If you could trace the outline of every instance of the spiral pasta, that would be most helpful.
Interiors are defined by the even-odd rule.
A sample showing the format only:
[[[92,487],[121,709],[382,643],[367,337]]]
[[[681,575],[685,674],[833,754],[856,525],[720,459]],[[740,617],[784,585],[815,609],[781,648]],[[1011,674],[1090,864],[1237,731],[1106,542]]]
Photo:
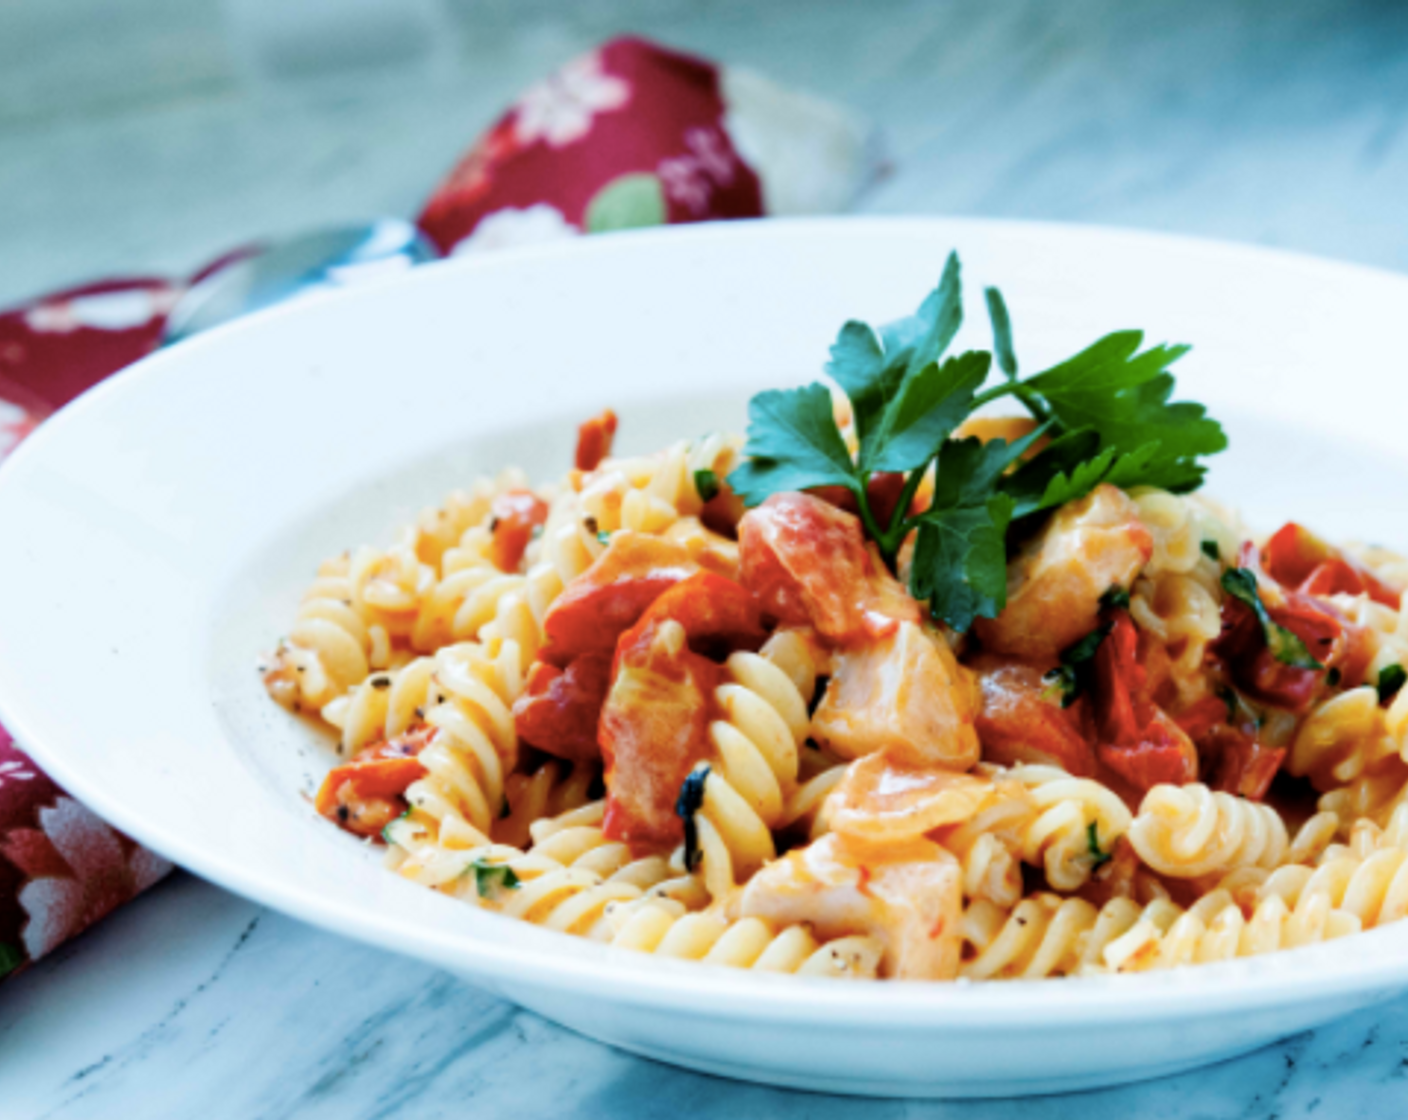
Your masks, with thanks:
[[[1334,813],[1342,822],[1351,822],[1362,819],[1378,822],[1385,820],[1401,805],[1408,801],[1408,766],[1399,759],[1388,759],[1380,767],[1322,795],[1318,802],[1318,808],[1322,811]]]
[[[1012,908],[1021,896],[1023,885],[1021,858],[1024,837],[1036,811],[1035,803],[1026,796],[999,798],[969,819],[942,832],[940,836],[942,845],[959,859],[963,872],[964,898],[975,900],[986,900],[1001,908]]]
[[[1306,776],[1317,790],[1326,791],[1353,782],[1364,774],[1376,771],[1384,760],[1399,755],[1399,748],[1389,735],[1376,690],[1368,686],[1361,686],[1341,693],[1325,701],[1307,715],[1296,731],[1285,764],[1287,772],[1297,777]]]
[[[1112,850],[1117,839],[1129,829],[1132,817],[1128,809],[1112,790],[1093,780],[1073,777],[1057,767],[1028,765],[1013,767],[1006,775],[1025,786],[1033,809],[1019,830],[1018,851],[1023,862],[1043,868],[1050,887],[1064,891],[1076,890],[1087,882],[1098,861]]]
[[[562,828],[527,853],[506,845],[487,845],[456,852],[438,850],[413,856],[400,866],[403,876],[510,917],[627,949],[722,966],[838,978],[875,978],[882,954],[881,947],[870,937],[851,936],[820,943],[805,925],[779,929],[759,918],[729,919],[721,911],[691,912],[679,896],[669,894],[665,861],[622,858],[619,845],[601,841],[599,830]]]
[[[1173,655],[1170,668],[1181,695],[1194,700],[1205,688],[1200,673],[1208,644],[1216,639],[1221,631],[1221,606],[1216,592],[1191,574],[1168,573],[1153,577],[1142,577],[1136,581],[1131,595],[1130,612],[1138,626],[1164,643]]]
[[[530,773],[518,772],[509,775],[505,781],[505,811],[493,825],[492,836],[496,843],[522,848],[529,844],[534,823],[557,818],[591,804],[590,792],[599,778],[599,767],[588,765],[572,765],[556,760],[549,760]]]
[[[873,938],[854,935],[821,942],[806,925],[792,925],[780,929],[763,919],[752,917],[731,920],[716,909],[698,913],[687,912],[679,903],[653,899],[613,907],[608,916],[613,931],[608,941],[611,945],[664,957],[697,961],[730,967],[810,976],[868,980],[877,977],[883,950]]]
[[[1177,878],[1194,878],[1250,866],[1269,868],[1281,863],[1290,844],[1283,819],[1273,808],[1212,790],[1199,782],[1182,786],[1158,785],[1147,793],[1129,829],[1129,839],[1140,858],[1158,873]]]
[[[784,632],[768,642],[759,654],[736,652],[725,662],[729,680],[717,689],[713,698],[725,717],[710,724],[709,735],[716,757],[705,780],[703,802],[696,816],[704,877],[712,895],[719,898],[777,854],[771,829],[789,822],[787,812],[805,812],[805,806],[790,800],[797,787],[800,745],[804,742],[809,724],[808,705],[816,680],[797,644],[801,639]]]
[[[1274,892],[1255,899],[1248,916],[1229,889],[1220,888],[1205,895],[1186,911],[1165,897],[1142,905],[1126,897],[1112,900],[1099,909],[1082,899],[1043,893],[1024,899],[1009,911],[983,899],[965,911],[963,930],[968,955],[961,974],[972,979],[1034,979],[1052,976],[1153,970],[1250,956],[1325,941],[1359,931],[1364,923],[1350,908],[1339,908],[1326,892],[1308,892],[1296,907]]]
[[[408,544],[404,543],[386,554],[367,549],[323,563],[301,604],[292,627],[262,670],[266,687],[273,699],[294,710],[319,710],[362,681],[374,670],[392,665],[394,639],[407,631],[419,596],[434,578],[430,568],[418,562]]]
[[[397,699],[403,705],[418,697],[424,721],[437,732],[417,756],[427,772],[404,792],[410,810],[384,830],[389,843],[406,851],[432,843],[461,848],[486,844],[504,803],[505,779],[516,763],[517,744],[511,707],[522,686],[518,652],[510,642],[493,652],[475,643],[464,643],[439,650],[428,667],[417,664],[408,694]]]

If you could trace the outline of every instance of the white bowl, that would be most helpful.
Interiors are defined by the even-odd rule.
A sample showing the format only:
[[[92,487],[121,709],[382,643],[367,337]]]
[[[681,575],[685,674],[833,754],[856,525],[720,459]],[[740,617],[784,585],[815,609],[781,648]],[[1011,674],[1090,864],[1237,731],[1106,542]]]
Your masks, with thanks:
[[[1178,368],[1182,396],[1206,401],[1229,426],[1234,448],[1214,468],[1212,485],[1266,527],[1293,513],[1328,532],[1407,544],[1402,337],[1408,279],[1276,253],[1140,234],[1027,224],[929,220],[841,220],[728,225],[636,234],[425,267],[397,282],[259,315],[155,355],[77,401],[35,434],[0,472],[0,718],[60,782],[110,820],[193,872],[315,924],[435,963],[590,1036],[689,1068],[810,1089],[890,1095],[1007,1095],[1080,1088],[1163,1074],[1241,1052],[1392,996],[1408,986],[1408,925],[1258,959],[1143,976],[986,985],[856,984],[771,977],[646,958],[519,924],[418,888],[381,869],[375,855],[315,817],[305,798],[331,759],[324,740],[264,697],[254,661],[285,629],[318,560],[358,541],[385,541],[393,528],[473,476],[514,462],[543,478],[568,467],[575,422],[609,404],[621,413],[627,450],[744,424],[743,403],[756,388],[815,377],[836,328],[848,316],[880,321],[912,311],[956,246],[968,271],[969,344],[986,345],[979,285],[1004,287],[1026,369],[1068,354],[1111,328],[1144,327],[1151,338],[1197,345]]]

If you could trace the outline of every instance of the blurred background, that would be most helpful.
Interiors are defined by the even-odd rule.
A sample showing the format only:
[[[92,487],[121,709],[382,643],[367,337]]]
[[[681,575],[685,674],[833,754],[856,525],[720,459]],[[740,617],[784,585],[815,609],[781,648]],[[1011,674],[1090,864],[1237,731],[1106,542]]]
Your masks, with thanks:
[[[896,172],[863,199],[863,211],[992,215],[1139,226],[1286,246],[1395,268],[1408,268],[1408,4],[1384,0],[1240,0],[1181,4],[1146,0],[1008,0],[1002,3],[897,0],[368,0],[0,0],[0,306],[67,283],[115,273],[187,273],[236,243],[376,214],[413,214],[453,161],[520,91],[581,50],[621,31],[633,31],[824,94],[871,116],[883,131]]]

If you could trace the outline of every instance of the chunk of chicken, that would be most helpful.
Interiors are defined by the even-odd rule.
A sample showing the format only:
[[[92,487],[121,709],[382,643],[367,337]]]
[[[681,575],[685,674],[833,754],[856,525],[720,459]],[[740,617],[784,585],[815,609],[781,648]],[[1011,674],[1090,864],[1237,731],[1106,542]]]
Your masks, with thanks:
[[[857,841],[873,845],[908,841],[971,818],[999,795],[998,785],[992,778],[940,769],[917,768],[892,758],[888,752],[879,752],[850,763],[843,779],[828,798],[824,815],[832,831]]]
[[[708,724],[715,714],[714,692],[723,680],[723,669],[691,645],[723,654],[737,648],[756,648],[764,638],[754,597],[740,585],[710,572],[697,572],[660,596],[619,642],[613,663],[611,685],[601,712],[598,734],[606,767],[607,806],[603,829],[608,838],[624,840],[643,850],[675,842],[684,834],[675,808],[681,785],[691,768],[709,751]]]
[[[1009,565],[1007,605],[996,619],[979,619],[974,629],[987,650],[1020,656],[1036,662],[1054,662],[1061,651],[1096,627],[1102,596],[1113,587],[1128,589],[1153,553],[1151,532],[1139,521],[1134,501],[1116,487],[1103,483],[1082,500],[1063,507]]]
[[[852,643],[892,632],[898,622],[918,622],[919,606],[865,544],[860,519],[813,495],[791,492],[776,494],[744,517],[739,526],[742,582],[758,596],[765,612],[785,624],[810,626],[833,643]]]
[[[600,713],[611,684],[612,656],[604,652],[577,657],[563,670],[542,661],[532,663],[523,691],[513,705],[516,732],[523,743],[571,762],[594,762],[600,755],[597,730]]]
[[[890,636],[836,654],[833,674],[824,697],[813,717],[812,734],[842,757],[849,759],[884,749],[897,759],[917,766],[967,770],[978,760],[980,747],[974,724],[977,696],[971,675],[960,666],[946,643],[912,622],[902,622]]]
[[[708,748],[707,730],[712,693],[721,676],[716,666],[687,649],[685,629],[676,621],[666,620],[622,641],[615,676],[600,715],[599,737],[606,766],[608,797],[603,829],[608,838],[624,841],[641,850],[677,843],[684,833],[674,809],[682,781]]]
[[[770,864],[751,878],[736,904],[740,915],[759,917],[779,925],[806,923],[823,939],[860,934],[875,937],[884,947],[880,973],[889,979],[950,980],[957,975],[961,946],[960,930],[962,909],[961,869],[956,857],[925,838],[883,847],[861,846],[836,834],[831,834]]]

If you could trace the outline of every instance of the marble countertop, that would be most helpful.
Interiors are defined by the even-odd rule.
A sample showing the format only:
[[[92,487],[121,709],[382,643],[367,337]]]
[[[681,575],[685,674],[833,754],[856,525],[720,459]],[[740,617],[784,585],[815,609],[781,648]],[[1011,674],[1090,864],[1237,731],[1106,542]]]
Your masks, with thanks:
[[[863,204],[868,211],[981,214],[1131,225],[1261,242],[1408,270],[1408,7],[1385,0],[1248,0],[1210,5],[1082,0],[971,3],[712,0],[365,0],[128,0],[117,19],[108,0],[54,0],[0,7],[0,304],[61,284],[119,271],[184,271],[249,238],[377,212],[408,213],[473,135],[515,91],[579,49],[626,28],[743,64],[848,101],[882,123],[898,171]],[[999,1117],[1015,1111],[1011,1102],[859,1102],[759,1088],[670,1069],[593,1044],[425,967],[313,930],[181,874],[0,990],[0,1118],[331,1118],[760,1116]],[[1022,1103],[1029,1117],[1398,1116],[1408,1073],[1408,1001],[1399,1001],[1228,1064],[1147,1085]],[[335,62],[303,48],[336,26]]]

